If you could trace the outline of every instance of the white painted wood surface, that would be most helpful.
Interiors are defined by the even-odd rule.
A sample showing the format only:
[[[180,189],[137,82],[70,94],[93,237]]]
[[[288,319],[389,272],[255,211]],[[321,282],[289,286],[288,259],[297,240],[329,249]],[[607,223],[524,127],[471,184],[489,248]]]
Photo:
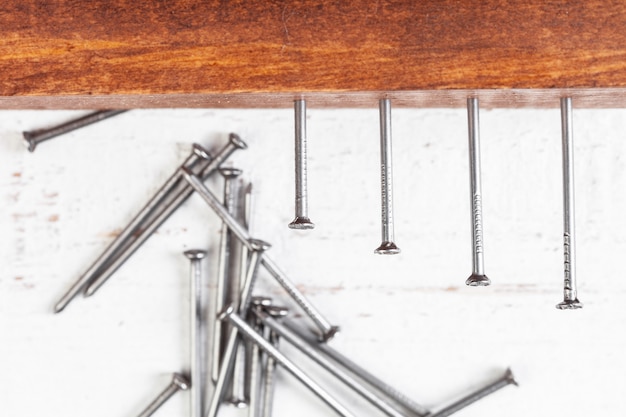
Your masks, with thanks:
[[[553,306],[562,299],[562,281],[560,120],[556,102],[553,110],[497,110],[481,112],[485,263],[493,285],[488,288],[468,288],[463,285],[471,267],[466,110],[393,110],[396,238],[403,254],[391,258],[372,254],[380,242],[379,145],[377,110],[308,110],[310,216],[317,226],[312,232],[298,232],[286,228],[293,216],[293,118],[290,110],[136,110],[40,145],[32,155],[21,144],[21,131],[53,125],[85,113],[72,111],[2,111],[0,119],[0,416],[133,417],[169,382],[170,374],[188,366],[187,319],[188,264],[182,252],[190,247],[209,249],[210,272],[214,273],[220,221],[195,195],[90,299],[79,298],[58,316],[52,313],[53,305],[188,154],[191,143],[198,142],[214,150],[222,146],[231,131],[238,132],[250,147],[235,154],[227,164],[242,168],[254,185],[253,235],[273,243],[272,256],[330,321],[344,330],[331,344],[433,411],[500,375],[508,365],[513,368],[521,387],[509,387],[460,412],[458,416],[623,416],[626,366],[625,310],[620,298],[625,294],[626,171],[626,110],[575,110],[579,295],[585,306],[581,311],[557,311]],[[329,409],[283,372],[276,395],[275,417],[334,415]],[[326,382],[359,416],[382,415],[334,383]],[[177,395],[156,414],[162,417],[185,415],[188,411],[188,394]],[[256,292],[287,300],[284,294],[265,274]],[[223,408],[222,416],[243,415],[244,411]],[[213,180],[207,184],[221,196],[221,181]]]

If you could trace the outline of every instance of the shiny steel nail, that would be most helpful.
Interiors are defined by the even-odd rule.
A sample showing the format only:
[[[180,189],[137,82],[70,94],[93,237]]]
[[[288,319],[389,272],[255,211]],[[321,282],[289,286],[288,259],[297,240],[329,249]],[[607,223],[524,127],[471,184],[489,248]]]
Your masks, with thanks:
[[[164,391],[161,392],[148,406],[138,417],[148,417],[152,415],[158,409],[170,398],[177,392],[180,390],[185,390],[189,389],[191,385],[188,379],[184,376],[180,374],[175,373],[171,382]]]
[[[224,345],[227,332],[223,331],[220,320],[216,320],[217,314],[223,310],[225,306],[235,301],[228,300],[227,291],[230,274],[230,259],[231,237],[228,227],[222,223],[221,233],[221,237],[218,254],[218,261],[217,284],[216,293],[214,301],[215,308],[213,308],[210,317],[210,321],[214,330],[214,335],[212,349],[212,357],[211,376],[213,381],[216,382],[219,372],[219,365],[222,355],[222,346]],[[223,205],[229,213],[233,214],[235,210],[235,200],[234,196],[236,183],[236,179],[241,175],[242,170],[234,168],[221,168],[220,172],[224,178],[224,192]]]
[[[204,346],[202,342],[201,334],[203,326],[202,319],[202,288],[203,284],[202,267],[201,263],[207,252],[203,250],[188,250],[183,253],[190,261],[190,340],[191,344],[190,349],[190,356],[191,380],[193,384],[190,394],[190,408],[192,417],[203,417],[204,403],[204,391],[205,387],[203,379],[202,364]]]
[[[55,313],[60,313],[92,279],[109,264],[113,261],[115,255],[134,238],[133,236],[155,211],[157,211],[166,204],[168,199],[175,193],[181,182],[181,168],[186,167],[192,169],[197,166],[202,167],[210,162],[211,157],[207,151],[201,146],[197,144],[193,144],[191,153],[174,173],[140,211],[87,270],[73,285],[63,297],[58,302],[55,307]]]
[[[488,286],[491,282],[484,272],[483,247],[482,201],[481,174],[480,149],[479,122],[479,104],[477,98],[467,98],[468,119],[470,174],[470,195],[472,234],[472,274],[466,281],[466,285],[471,286]]]
[[[284,324],[287,328],[305,340],[313,347],[329,357],[359,378],[404,408],[419,416],[426,416],[431,413],[427,409],[393,387],[389,385],[333,348],[329,345],[325,343],[319,343],[312,333],[303,331],[302,328],[287,320]]]
[[[153,217],[148,224],[142,224],[138,234],[132,241],[119,252],[115,254],[115,259],[102,270],[86,290],[85,295],[90,296],[94,294],[106,281],[158,228],[194,191],[191,187],[185,186],[178,190],[177,194],[167,201],[167,204],[158,211]],[[229,141],[207,165],[203,166],[199,177],[204,180],[211,176],[232,153],[239,149],[246,149],[247,145],[235,134],[230,134]]]
[[[296,195],[295,202],[295,219],[289,224],[289,228],[302,230],[313,229],[315,225],[311,221],[308,216],[308,195],[307,172],[307,149],[306,126],[306,100],[294,100],[295,122],[295,182],[296,186],[295,191]]]
[[[39,143],[43,142],[50,139],[98,122],[125,112],[129,110],[100,110],[51,128],[23,132],[23,137],[25,144],[30,152],[33,152]]]
[[[322,331],[322,340],[326,341],[331,339],[339,329],[337,326],[332,326],[313,306],[286,276],[285,274],[280,271],[274,262],[269,259],[266,255],[263,255],[261,261],[266,269],[315,323]],[[230,229],[237,238],[249,249],[255,250],[250,245],[250,237],[246,229],[232,216],[225,209],[209,189],[204,185],[200,179],[188,170],[184,170],[185,177],[192,186]]]
[[[258,417],[260,409],[260,386],[259,381],[261,369],[260,368],[260,352],[258,346],[246,340],[245,347],[246,352],[245,371],[245,397],[248,404],[248,417]],[[263,326],[256,316],[252,314],[248,314],[248,324],[258,333],[263,335]],[[251,311],[262,308],[262,303],[271,303],[271,299],[264,297],[253,297]]]
[[[265,366],[262,373],[262,384],[260,388],[259,411],[261,417],[270,417],[272,413],[275,387],[275,383],[276,361],[271,356],[267,356],[263,351],[262,355],[265,359]],[[266,306],[262,309],[272,317],[276,319],[280,319],[288,315],[289,311],[287,308],[278,306]],[[277,349],[279,345],[279,337],[277,333],[270,329],[262,328],[268,332],[266,337],[269,343]],[[255,343],[254,345],[258,350],[258,347]]]
[[[487,396],[507,386],[512,384],[517,386],[518,384],[515,380],[511,370],[507,369],[505,373],[502,377],[490,384],[466,396],[440,411],[432,415],[431,417],[446,417],[451,415]]]
[[[557,309],[578,309],[584,307],[577,297],[576,267],[575,222],[575,203],[574,180],[574,155],[573,132],[572,103],[572,99],[568,97],[560,99],[561,109],[562,142],[563,187],[564,221],[563,219],[564,233],[564,300],[560,303],[556,305]]]
[[[279,334],[281,338],[286,340],[295,347],[357,393],[367,400],[374,406],[387,415],[393,417],[405,417],[404,413],[395,407],[389,402],[379,396],[343,370],[338,366],[326,358],[322,355],[308,343],[286,327],[282,325],[265,313],[259,310],[254,310],[253,313],[257,315],[263,324]]]
[[[374,251],[378,254],[397,254],[401,252],[394,242],[393,194],[392,161],[391,122],[391,100],[382,98],[379,102],[380,124],[381,167],[381,195],[382,209],[381,213],[382,227],[382,244]]]
[[[220,370],[206,416],[211,417],[216,417],[221,402],[226,392],[226,387],[231,377],[235,362],[235,355],[239,346],[238,329],[235,327],[231,327],[220,366]],[[259,240],[251,239],[252,243],[252,251],[250,255],[250,263],[245,281],[242,290],[240,299],[241,301],[237,309],[241,315],[246,316],[252,299],[252,293],[263,251],[271,246],[267,243]]]
[[[233,313],[234,309],[230,307],[221,315],[221,319],[227,320],[231,323],[241,332],[243,336],[250,339],[277,362],[309,388],[315,394],[341,416],[348,417],[356,417],[348,409],[332,396],[310,377],[279,351],[261,336],[248,326],[243,319]],[[207,417],[214,417],[210,415]]]

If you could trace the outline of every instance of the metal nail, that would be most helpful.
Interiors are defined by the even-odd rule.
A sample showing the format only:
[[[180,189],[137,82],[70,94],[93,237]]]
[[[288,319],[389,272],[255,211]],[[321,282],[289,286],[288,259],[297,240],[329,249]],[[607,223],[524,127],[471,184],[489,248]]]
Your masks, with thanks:
[[[326,343],[319,343],[312,333],[306,332],[290,321],[285,321],[284,325],[290,330],[306,341],[312,346],[329,357],[342,366],[347,370],[395,402],[411,412],[420,416],[426,416],[431,413],[423,406],[417,403],[407,396],[369,372],[346,356],[336,350]]]
[[[211,377],[213,382],[216,382],[219,372],[219,365],[222,355],[222,348],[228,333],[221,327],[221,321],[216,319],[218,313],[224,309],[224,306],[234,302],[227,299],[227,291],[230,274],[230,258],[231,238],[229,230],[227,226],[223,224],[221,230],[221,238],[218,253],[218,261],[217,284],[216,293],[214,301],[215,308],[213,308],[210,317],[214,335],[212,347],[212,356]],[[224,192],[223,205],[230,213],[234,213],[235,209],[235,203],[234,192],[236,192],[236,180],[242,173],[241,169],[231,168],[221,168],[220,172],[224,178]]]
[[[257,315],[264,325],[279,334],[281,338],[286,340],[291,344],[334,376],[387,415],[393,417],[405,417],[404,413],[395,407],[389,402],[382,398],[344,371],[334,363],[327,359],[303,339],[299,337],[296,333],[291,331],[286,327],[282,325],[261,310],[254,310],[253,313]]]
[[[198,166],[201,168],[211,161],[211,157],[208,152],[201,146],[197,144],[193,144],[191,153],[174,173],[131,221],[86,271],[81,276],[58,302],[55,306],[54,313],[60,313],[93,278],[109,264],[112,262],[114,256],[119,253],[122,248],[127,245],[134,235],[153,213],[166,204],[168,200],[176,191],[180,187],[182,174],[181,167],[187,167],[193,169]]]
[[[170,398],[177,392],[180,390],[185,390],[190,389],[191,385],[188,379],[184,376],[174,372],[172,381],[170,383],[148,406],[138,417],[149,417],[156,411]]]
[[[100,110],[51,128],[45,129],[40,129],[32,131],[23,131],[23,138],[28,151],[33,152],[39,143],[43,142],[50,139],[70,132],[120,114],[129,110]]]
[[[391,121],[391,103],[390,99],[381,99],[379,102],[380,124],[381,169],[381,195],[382,209],[381,213],[382,227],[382,243],[374,252],[378,254],[397,254],[401,251],[394,242],[393,194],[392,163]]]
[[[193,383],[190,394],[191,412],[191,417],[202,417],[204,406],[204,393],[205,387],[202,373],[204,344],[202,342],[201,333],[203,328],[202,317],[202,294],[203,282],[202,259],[206,256],[207,252],[203,250],[188,250],[183,253],[190,261],[190,340],[191,344],[190,351],[190,356],[191,380]]]
[[[221,402],[226,392],[226,387],[231,378],[235,362],[235,355],[239,346],[238,329],[235,327],[231,327],[220,366],[219,374],[215,386],[211,400],[208,406],[207,417],[216,417]],[[247,314],[252,298],[252,292],[256,279],[262,253],[270,245],[265,242],[252,239],[253,243],[253,249],[250,256],[250,263],[247,274],[240,297],[241,302],[237,308],[238,312],[244,316]]]
[[[281,272],[273,261],[264,254],[262,258],[261,262],[266,269],[315,323],[322,331],[322,340],[326,341],[331,339],[340,329],[336,326],[332,326],[304,296],[288,278],[285,274]],[[228,213],[213,194],[202,182],[198,177],[188,170],[184,170],[185,177],[192,186],[230,229],[237,238],[249,249],[255,250],[251,246],[251,240],[248,232],[235,218]]]
[[[248,403],[248,417],[258,417],[260,410],[260,378],[261,374],[260,357],[260,351],[257,345],[245,340],[246,356],[245,389],[245,397]],[[262,334],[264,332],[262,324],[254,314],[248,314],[248,323],[257,333]],[[253,297],[251,311],[262,308],[262,303],[271,303],[271,299],[264,297]]]
[[[315,226],[308,216],[308,196],[307,173],[307,148],[306,125],[306,100],[294,100],[295,122],[295,180],[296,186],[295,190],[296,194],[295,203],[295,218],[288,226],[292,229],[298,229],[302,230],[313,229]]]
[[[97,278],[90,284],[85,292],[86,297],[94,294],[123,263],[138,249],[179,206],[193,193],[193,188],[186,186],[181,188],[175,196],[157,213],[156,213],[148,224],[142,224],[138,234],[133,241],[126,246],[119,252],[115,254],[115,258],[103,271],[99,272]],[[229,141],[207,165],[203,167],[199,177],[204,180],[211,176],[232,153],[239,149],[246,149],[247,145],[235,134],[230,134]]]
[[[466,285],[471,286],[488,286],[491,282],[484,272],[483,247],[482,201],[481,176],[480,147],[479,124],[479,104],[477,98],[467,98],[469,142],[470,178],[470,196],[472,231],[472,273],[466,281]]]
[[[356,416],[351,412],[310,377],[279,351],[261,336],[248,326],[245,321],[233,313],[234,309],[230,306],[226,311],[222,313],[220,319],[227,320],[235,326],[241,332],[243,336],[249,338],[278,363],[310,389],[315,394],[341,416],[348,417]],[[214,417],[211,414],[207,417]]]
[[[557,309],[578,309],[584,307],[577,297],[576,265],[575,224],[575,202],[574,179],[574,155],[573,132],[572,100],[569,96],[560,100],[561,109],[562,143],[563,185],[563,193],[564,215],[563,221],[564,231],[564,300],[560,303],[556,305]]]
[[[505,373],[502,377],[490,384],[466,396],[447,407],[432,415],[431,417],[446,417],[451,415],[487,396],[507,386],[512,384],[517,386],[518,384],[515,380],[513,375],[511,369],[507,369]]]
[[[275,383],[276,361],[271,357],[262,352],[262,360],[265,364],[261,374],[262,384],[260,388],[259,411],[261,417],[270,417],[272,413],[275,388]],[[287,308],[278,306],[271,305],[261,307],[265,312],[275,319],[281,319],[288,315],[289,311]],[[276,348],[279,346],[279,337],[277,333],[262,326],[263,333],[267,333],[266,338],[270,344]],[[257,349],[257,345],[253,344]]]

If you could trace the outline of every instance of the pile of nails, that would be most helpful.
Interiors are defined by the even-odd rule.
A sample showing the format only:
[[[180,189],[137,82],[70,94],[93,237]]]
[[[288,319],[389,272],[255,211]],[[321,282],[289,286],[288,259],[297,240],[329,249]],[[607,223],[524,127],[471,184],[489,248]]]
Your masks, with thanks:
[[[222,237],[218,253],[218,285],[214,295],[203,293],[208,286],[202,265],[207,252],[203,250],[189,250],[184,253],[190,262],[191,289],[190,318],[190,375],[175,373],[171,382],[139,416],[148,417],[179,390],[190,390],[190,412],[193,417],[215,417],[222,403],[227,402],[247,408],[249,416],[271,416],[275,376],[278,365],[294,376],[340,416],[356,416],[344,404],[278,349],[279,339],[286,341],[385,414],[391,416],[448,416],[487,395],[507,385],[516,384],[510,369],[494,382],[434,413],[382,381],[327,344],[338,331],[298,289],[266,253],[271,244],[251,237],[248,229],[250,185],[245,187],[237,179],[242,171],[220,166],[236,150],[248,148],[246,144],[237,134],[230,134],[228,142],[214,157],[199,145],[194,144],[190,155],[94,263],[69,290],[55,306],[55,312],[59,313],[82,291],[89,296],[94,294],[112,275],[191,194],[198,193],[222,221]],[[315,326],[315,332],[305,329],[286,318],[288,310],[266,297],[253,296],[256,278],[261,266],[274,278]],[[224,177],[224,198],[221,202],[203,182],[217,171]],[[213,307],[208,311],[205,300],[210,296]]]

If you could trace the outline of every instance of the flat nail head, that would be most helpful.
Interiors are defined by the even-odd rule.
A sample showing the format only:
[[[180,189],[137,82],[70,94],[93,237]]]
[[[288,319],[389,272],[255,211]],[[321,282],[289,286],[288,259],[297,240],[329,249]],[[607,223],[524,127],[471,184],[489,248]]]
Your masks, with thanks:
[[[207,251],[203,250],[193,249],[195,250],[188,250],[184,252],[184,255],[188,258],[192,260],[197,260],[202,259],[207,255]]]
[[[190,388],[191,384],[188,378],[183,375],[176,373],[173,376],[172,383],[176,385],[180,390],[186,390]]]
[[[247,145],[238,135],[234,133],[230,133],[229,137],[229,141],[238,148],[241,149],[247,149]]]
[[[466,285],[475,287],[478,286],[489,286],[491,283],[490,279],[485,275],[473,274],[465,281]]]
[[[262,296],[255,296],[251,298],[251,302],[253,305],[266,307],[271,306],[272,302],[272,299],[268,297]]]
[[[33,152],[35,149],[37,144],[35,140],[33,140],[33,134],[30,132],[25,131],[25,132],[21,133],[23,134],[24,142],[29,152]]]
[[[289,312],[289,309],[285,307],[277,306],[271,305],[273,306],[270,306],[264,307],[263,311],[270,316],[274,318],[278,318],[287,316]]]
[[[251,245],[253,250],[258,251],[264,251],[270,248],[271,248],[271,244],[262,240],[258,239],[250,239],[249,242]]]
[[[320,341],[325,343],[332,339],[340,330],[340,326],[332,326],[329,331],[328,331],[321,336]]]
[[[507,368],[505,375],[505,380],[511,384],[516,385],[514,386],[519,386],[518,382],[515,379],[511,369],[509,368]]]
[[[232,167],[224,167],[219,169],[220,174],[225,178],[229,179],[238,177],[239,176],[244,172],[240,169]]]
[[[234,310],[234,308],[232,305],[228,305],[223,311],[218,314],[217,318],[222,321],[224,320],[232,314],[233,314]]]
[[[556,305],[556,308],[562,310],[570,310],[579,309],[583,307],[583,304],[576,299],[574,300],[565,300],[560,303]]]
[[[402,251],[398,248],[394,242],[383,242],[374,252],[377,254],[398,254]]]
[[[192,146],[193,150],[193,153],[203,159],[209,160],[212,159],[212,158],[208,151],[200,145],[196,143],[195,142]]]
[[[314,229],[315,225],[310,220],[308,217],[296,217],[288,226],[289,228],[294,229],[303,230],[307,230]]]

